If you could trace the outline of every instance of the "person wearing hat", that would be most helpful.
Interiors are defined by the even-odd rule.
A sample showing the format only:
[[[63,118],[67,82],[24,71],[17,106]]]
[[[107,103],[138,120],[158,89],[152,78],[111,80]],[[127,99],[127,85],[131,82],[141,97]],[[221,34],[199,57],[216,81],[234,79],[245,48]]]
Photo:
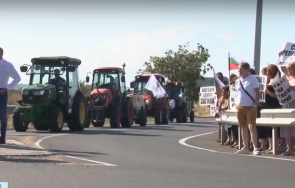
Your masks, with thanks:
[[[5,138],[6,138],[7,120],[7,109],[8,93],[7,91],[14,88],[21,80],[19,73],[16,70],[13,64],[4,59],[3,56],[4,52],[2,48],[0,46],[0,113],[1,127],[1,131],[0,144],[4,144],[6,143]],[[9,78],[12,78],[13,80],[12,82],[8,84]]]

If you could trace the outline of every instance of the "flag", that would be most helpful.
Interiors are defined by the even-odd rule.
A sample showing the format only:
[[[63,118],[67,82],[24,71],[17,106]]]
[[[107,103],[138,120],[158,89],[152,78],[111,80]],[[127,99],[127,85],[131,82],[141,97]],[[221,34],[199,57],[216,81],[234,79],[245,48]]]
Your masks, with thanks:
[[[214,69],[213,67],[213,72],[215,80],[216,94],[218,99],[219,98],[221,97],[222,90],[225,86],[225,83],[224,85],[223,81],[220,80],[217,76]]]
[[[147,83],[146,88],[147,90],[152,91],[155,97],[160,98],[164,97],[166,93],[165,91],[154,75],[152,74],[149,79]]]
[[[238,65],[240,64],[236,61],[237,60],[232,57],[229,57],[229,70],[234,70],[238,69]]]

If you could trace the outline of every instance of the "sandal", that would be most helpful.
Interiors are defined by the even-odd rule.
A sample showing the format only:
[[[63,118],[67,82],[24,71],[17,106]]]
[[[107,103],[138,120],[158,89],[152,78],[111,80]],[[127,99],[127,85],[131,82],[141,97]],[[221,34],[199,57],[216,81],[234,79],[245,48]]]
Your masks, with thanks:
[[[221,142],[221,139],[216,139],[216,142]]]

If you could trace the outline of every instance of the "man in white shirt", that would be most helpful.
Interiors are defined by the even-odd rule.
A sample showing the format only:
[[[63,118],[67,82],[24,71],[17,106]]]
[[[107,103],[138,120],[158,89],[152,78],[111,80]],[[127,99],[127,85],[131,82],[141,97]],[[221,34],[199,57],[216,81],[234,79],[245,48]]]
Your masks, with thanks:
[[[4,51],[0,46],[0,113],[1,127],[1,131],[0,144],[5,144],[6,133],[7,125],[7,111],[6,113],[8,96],[7,90],[13,89],[21,80],[20,76],[12,64],[4,59],[3,60],[3,55]],[[13,80],[9,85],[8,83],[10,76]]]

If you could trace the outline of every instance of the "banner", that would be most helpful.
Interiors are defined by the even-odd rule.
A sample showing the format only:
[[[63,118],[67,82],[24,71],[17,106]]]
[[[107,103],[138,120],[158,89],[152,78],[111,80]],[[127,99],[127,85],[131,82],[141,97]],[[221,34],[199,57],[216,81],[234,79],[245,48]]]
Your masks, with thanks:
[[[285,105],[289,103],[295,99],[295,93],[294,91],[290,89],[290,85],[286,76],[287,75],[285,75],[280,78],[279,79],[278,73],[277,75],[274,79],[272,84],[275,92],[279,101],[279,102],[281,105]]]
[[[278,60],[277,65],[282,66],[286,66],[289,61],[294,60],[295,60],[295,43],[286,42],[283,46],[282,54],[280,56]]]
[[[264,102],[265,104],[265,92],[267,80],[267,76],[259,75],[252,75],[255,76],[258,82],[259,82],[260,94],[260,98],[259,102]]]
[[[214,105],[217,99],[216,93],[215,95],[216,90],[215,86],[208,86],[206,87],[201,87],[200,90],[200,95],[199,102],[200,106],[207,106]]]

